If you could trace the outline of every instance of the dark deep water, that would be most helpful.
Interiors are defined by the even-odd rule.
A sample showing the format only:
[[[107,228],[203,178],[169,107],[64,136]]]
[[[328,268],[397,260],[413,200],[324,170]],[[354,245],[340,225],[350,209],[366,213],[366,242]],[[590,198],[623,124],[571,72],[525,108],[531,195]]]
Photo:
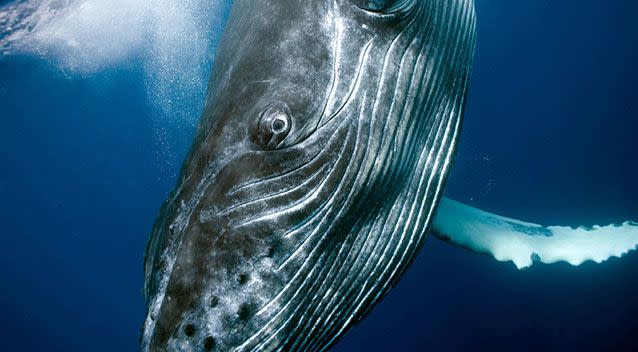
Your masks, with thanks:
[[[145,75],[135,56],[119,66],[86,76],[64,73],[41,60],[24,56],[0,57],[0,254],[0,351],[137,351],[139,329],[144,317],[142,259],[147,236],[164,197],[173,186],[177,164],[169,171],[158,155],[153,116],[143,82]],[[588,225],[638,220],[638,94],[634,83],[638,81],[638,30],[634,29],[638,4],[633,1],[477,0],[479,39],[473,79],[459,153],[448,188],[448,196],[510,217],[547,224]],[[510,263],[501,263],[431,239],[397,288],[333,350],[338,351],[451,351],[468,350],[505,351],[638,351],[638,253],[597,265],[590,262],[576,268],[563,264],[539,265],[520,272]],[[178,160],[189,145],[190,128],[173,135]]]

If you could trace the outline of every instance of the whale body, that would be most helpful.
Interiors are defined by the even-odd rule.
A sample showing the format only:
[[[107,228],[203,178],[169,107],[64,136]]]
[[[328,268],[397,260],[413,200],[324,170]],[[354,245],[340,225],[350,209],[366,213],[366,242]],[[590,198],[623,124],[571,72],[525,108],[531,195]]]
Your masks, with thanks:
[[[177,186],[163,206],[146,251],[144,289],[148,311],[142,342],[144,351],[257,350],[324,350],[339,338],[387,293],[417,254],[427,236],[450,169],[458,137],[474,49],[475,24],[472,0],[397,1],[333,0],[293,1],[237,0],[233,6],[215,61],[205,109]]]
[[[475,16],[473,0],[276,0],[235,0],[215,61],[203,115],[176,187],[162,207],[146,249],[144,291],[147,308],[142,337],[142,351],[320,351],[328,349],[388,293],[414,259],[430,232],[449,242],[525,267],[536,261],[570,260],[575,265],[587,259],[601,260],[627,252],[638,244],[638,232],[631,222],[617,227],[576,230],[546,227],[494,215],[448,200],[441,202],[458,141],[475,45]],[[588,232],[599,231],[575,251],[556,251],[575,237],[573,231]],[[599,243],[613,242],[621,229],[626,235],[598,254]]]

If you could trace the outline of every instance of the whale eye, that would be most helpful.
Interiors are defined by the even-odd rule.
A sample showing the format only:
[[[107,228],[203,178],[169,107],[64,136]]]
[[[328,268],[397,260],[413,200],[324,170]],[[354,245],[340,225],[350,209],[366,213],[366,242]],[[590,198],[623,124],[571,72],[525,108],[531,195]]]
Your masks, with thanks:
[[[267,108],[260,116],[259,123],[259,128],[257,141],[264,149],[275,149],[283,142],[289,133],[292,125],[289,108],[285,104],[281,103],[276,103]]]
[[[283,116],[278,116],[273,119],[273,120],[271,124],[271,131],[274,133],[281,133],[285,131],[287,129],[288,123],[287,119]]]
[[[353,0],[358,7],[371,12],[390,14],[398,13],[402,13],[409,12],[414,6],[417,0]]]

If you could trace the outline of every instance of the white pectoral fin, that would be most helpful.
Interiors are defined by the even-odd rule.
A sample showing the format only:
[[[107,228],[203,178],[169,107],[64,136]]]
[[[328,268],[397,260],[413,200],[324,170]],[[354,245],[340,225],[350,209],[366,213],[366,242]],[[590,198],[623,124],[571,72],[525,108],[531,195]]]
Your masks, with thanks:
[[[588,260],[600,263],[612,257],[620,257],[638,246],[638,223],[626,222],[621,225],[597,226],[590,228],[576,228],[557,226],[544,226],[520,221],[489,213],[444,197],[439,207],[433,227],[433,231],[436,237],[476,252],[488,254],[500,261],[512,261],[519,269],[529,267],[535,262],[552,263],[563,261],[573,265],[579,265]]]

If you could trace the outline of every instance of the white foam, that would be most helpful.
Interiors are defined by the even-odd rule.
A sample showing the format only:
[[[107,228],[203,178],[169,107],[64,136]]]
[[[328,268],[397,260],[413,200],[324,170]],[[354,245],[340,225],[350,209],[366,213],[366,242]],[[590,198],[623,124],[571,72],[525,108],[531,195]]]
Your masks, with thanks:
[[[216,44],[223,28],[223,21],[232,1],[226,0],[26,0],[13,2],[0,8],[0,56],[23,54],[39,56],[69,74],[87,76],[108,69],[120,67],[125,64],[141,64],[146,74],[146,83],[149,102],[155,109],[154,125],[160,160],[167,170],[176,170],[175,163],[179,162],[175,150],[185,142],[175,136],[192,130],[196,124],[201,110]]]
[[[5,54],[20,52],[36,54],[51,60],[63,68],[72,71],[92,72],[116,64],[141,48],[147,34],[146,30],[149,19],[149,7],[143,0],[112,0],[108,1],[88,0],[31,0],[9,4],[0,10],[0,50]]]

